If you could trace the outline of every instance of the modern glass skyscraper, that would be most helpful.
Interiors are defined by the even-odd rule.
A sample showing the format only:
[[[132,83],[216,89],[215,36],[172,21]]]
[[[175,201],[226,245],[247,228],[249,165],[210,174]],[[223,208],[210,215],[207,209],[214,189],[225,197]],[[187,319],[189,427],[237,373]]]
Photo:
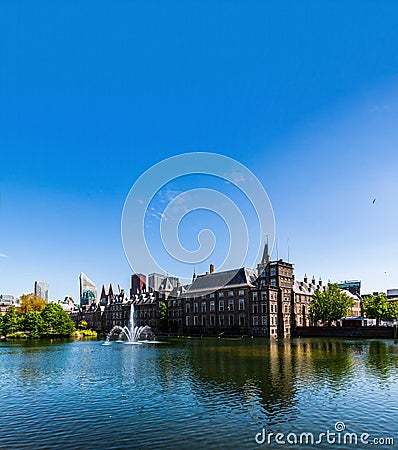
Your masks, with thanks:
[[[79,277],[80,297],[80,302],[81,306],[85,306],[89,305],[97,300],[98,296],[97,288],[93,282],[89,279],[87,275],[82,272]]]
[[[49,283],[44,281],[35,281],[34,286],[34,293],[40,298],[48,302],[49,298]]]

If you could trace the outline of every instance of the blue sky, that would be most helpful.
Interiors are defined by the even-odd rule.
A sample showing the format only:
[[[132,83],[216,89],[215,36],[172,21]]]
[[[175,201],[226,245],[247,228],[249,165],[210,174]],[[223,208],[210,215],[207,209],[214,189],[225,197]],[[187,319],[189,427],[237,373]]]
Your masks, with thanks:
[[[361,278],[365,292],[398,287],[398,240],[397,236],[398,160],[398,4],[394,1],[315,1],[299,2],[189,1],[39,2],[4,0],[0,4],[0,254],[0,287],[0,292],[18,295],[32,290],[36,279],[50,282],[50,298],[77,297],[78,275],[84,270],[96,284],[114,282],[128,288],[130,269],[123,251],[120,234],[120,222],[124,201],[134,181],[146,170],[164,158],[193,151],[215,152],[232,157],[246,165],[262,182],[274,207],[279,256],[287,258],[287,239],[298,278],[306,274],[334,280]]]

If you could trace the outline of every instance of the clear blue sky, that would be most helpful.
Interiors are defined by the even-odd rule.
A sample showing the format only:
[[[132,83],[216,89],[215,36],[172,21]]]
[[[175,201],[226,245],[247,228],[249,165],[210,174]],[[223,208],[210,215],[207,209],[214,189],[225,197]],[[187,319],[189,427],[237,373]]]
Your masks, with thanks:
[[[397,199],[398,195],[398,5],[396,1],[176,1],[26,1],[4,0],[0,4],[0,254],[0,292],[17,295],[32,291],[34,279],[50,282],[50,298],[77,297],[78,274],[84,270],[96,284],[114,282],[128,288],[130,269],[124,255],[120,235],[120,218],[124,202],[132,184],[142,172],[164,158],[186,152],[199,151],[217,152],[237,159],[254,172],[266,188],[274,208],[280,257],[287,257],[287,238],[298,279],[306,273],[334,281],[353,278],[363,279],[364,292],[398,287]]]

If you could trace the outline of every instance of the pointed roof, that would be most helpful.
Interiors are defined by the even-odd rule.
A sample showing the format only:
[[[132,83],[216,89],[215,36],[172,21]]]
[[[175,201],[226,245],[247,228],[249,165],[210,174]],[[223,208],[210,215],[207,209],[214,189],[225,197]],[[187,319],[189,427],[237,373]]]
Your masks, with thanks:
[[[106,293],[104,284],[103,286],[102,284],[101,295],[100,297],[101,299],[106,298]]]
[[[114,294],[112,284],[110,282],[108,294],[111,298],[111,295],[113,298]]]

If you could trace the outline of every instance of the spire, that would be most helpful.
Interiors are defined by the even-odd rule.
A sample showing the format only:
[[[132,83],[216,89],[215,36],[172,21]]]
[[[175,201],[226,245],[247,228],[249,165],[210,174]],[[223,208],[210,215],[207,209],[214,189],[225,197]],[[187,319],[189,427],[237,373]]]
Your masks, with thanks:
[[[192,282],[194,282],[196,278],[196,269],[194,265],[193,277],[192,278]]]
[[[114,295],[112,284],[110,284],[108,293],[109,297],[113,297]]]
[[[269,261],[270,260],[269,249],[268,235],[266,236],[266,240],[265,242],[263,254],[262,261],[263,264],[267,264]]]
[[[101,297],[99,298],[103,299],[106,298],[106,294],[105,287],[106,286],[102,285]]]

